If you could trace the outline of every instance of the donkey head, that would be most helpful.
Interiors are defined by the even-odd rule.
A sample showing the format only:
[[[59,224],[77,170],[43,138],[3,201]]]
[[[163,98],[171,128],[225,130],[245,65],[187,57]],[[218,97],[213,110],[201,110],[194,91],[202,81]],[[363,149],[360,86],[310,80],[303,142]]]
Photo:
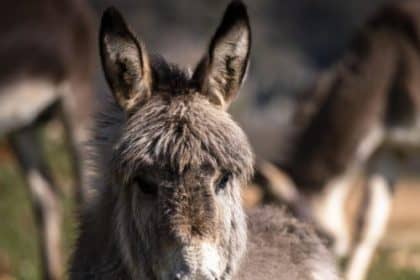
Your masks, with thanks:
[[[157,57],[149,56],[143,43],[138,40],[115,9],[110,8],[103,15],[100,33],[100,49],[103,68],[116,102],[125,115],[121,134],[113,146],[112,157],[113,185],[116,195],[116,230],[123,261],[134,279],[230,279],[234,272],[245,249],[246,237],[246,225],[240,197],[240,187],[246,183],[252,172],[253,156],[245,135],[225,111],[236,95],[244,79],[248,63],[250,50],[250,28],[245,6],[240,2],[234,2],[228,7],[221,24],[210,43],[208,51],[193,73],[189,74]]]

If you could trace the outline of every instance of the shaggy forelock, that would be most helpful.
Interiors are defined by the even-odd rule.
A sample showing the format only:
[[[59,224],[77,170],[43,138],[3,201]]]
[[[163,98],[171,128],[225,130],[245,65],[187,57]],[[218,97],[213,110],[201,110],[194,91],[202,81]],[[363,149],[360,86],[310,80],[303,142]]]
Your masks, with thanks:
[[[191,71],[181,68],[174,64],[168,62],[162,57],[158,55],[152,55],[150,58],[152,73],[153,91],[170,91],[172,95],[184,94],[193,88],[198,87],[195,81],[191,80]]]
[[[248,179],[252,172],[253,158],[251,150],[245,135],[228,114],[208,102],[206,98],[194,91],[183,95],[167,98],[160,95],[156,95],[130,117],[123,131],[122,136],[116,147],[115,160],[118,169],[127,176],[131,176],[130,172],[135,172],[143,166],[152,166],[158,165],[180,175],[187,168],[198,168],[204,164],[210,164],[240,176],[244,179]]]

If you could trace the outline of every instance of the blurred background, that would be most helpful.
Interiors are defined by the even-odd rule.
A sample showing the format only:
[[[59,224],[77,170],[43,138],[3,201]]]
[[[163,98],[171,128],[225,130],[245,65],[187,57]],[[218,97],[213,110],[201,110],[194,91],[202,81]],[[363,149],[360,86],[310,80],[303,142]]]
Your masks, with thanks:
[[[247,80],[238,100],[232,109],[235,118],[246,131],[257,153],[274,161],[281,154],[290,129],[287,125],[297,96],[314,82],[318,74],[332,66],[342,57],[353,36],[369,16],[383,4],[385,0],[263,0],[255,1],[247,0],[253,31],[252,61]],[[146,44],[148,50],[162,55],[168,60],[186,67],[193,67],[203,54],[227,4],[227,0],[198,1],[188,0],[85,0],[91,7],[93,15],[92,21],[95,39],[100,13],[111,4],[120,9],[139,36]],[[10,145],[7,130],[0,137],[0,280],[13,279],[42,279],[40,267],[39,245],[30,194]],[[368,279],[420,279],[420,180],[420,156],[409,159],[397,190],[395,206],[386,238],[382,242]],[[72,157],[67,148],[65,126],[54,119],[41,126],[37,132],[41,138],[54,179],[59,187],[60,197],[64,202],[64,251],[67,259],[75,234],[73,188],[75,182],[72,175],[77,167],[71,163]],[[89,126],[89,117],[101,93],[108,91],[100,69],[95,40],[93,46],[93,93],[78,94],[70,111],[84,117],[85,127]],[[86,137],[75,135],[78,141]],[[355,197],[360,186],[355,186]],[[72,21],[77,22],[80,18],[76,17]],[[350,202],[349,213],[353,209]],[[80,48],[79,55],[85,51]]]

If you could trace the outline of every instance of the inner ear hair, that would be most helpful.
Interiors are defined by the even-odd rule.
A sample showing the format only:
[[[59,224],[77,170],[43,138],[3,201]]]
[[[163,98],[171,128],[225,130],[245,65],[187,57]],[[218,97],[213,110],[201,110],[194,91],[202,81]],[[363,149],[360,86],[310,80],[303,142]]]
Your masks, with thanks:
[[[248,67],[251,43],[251,32],[248,15],[245,5],[239,1],[234,1],[228,7],[224,15],[223,19],[211,41],[207,55],[201,61],[198,65],[194,74],[194,78],[199,81],[201,92],[207,96],[211,102],[226,109],[236,96],[243,82]]]
[[[124,110],[129,111],[136,105],[147,99],[151,94],[151,78],[149,62],[147,52],[144,46],[131,31],[118,11],[114,8],[108,8],[105,12],[102,18],[100,34],[100,47],[101,59],[105,75],[109,85],[117,102]]]

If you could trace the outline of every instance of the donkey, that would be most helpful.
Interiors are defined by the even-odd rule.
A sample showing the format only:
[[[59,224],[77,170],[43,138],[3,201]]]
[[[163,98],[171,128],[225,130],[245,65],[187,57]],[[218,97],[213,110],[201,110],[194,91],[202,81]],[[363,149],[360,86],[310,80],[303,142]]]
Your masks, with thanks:
[[[81,180],[81,169],[78,164],[79,152],[77,142],[80,138],[81,126],[75,126],[87,120],[86,112],[74,107],[74,100],[83,99],[82,106],[87,103],[90,92],[93,66],[92,36],[93,32],[90,10],[84,0],[64,0],[60,1],[44,0],[18,0],[4,2],[0,13],[0,59],[1,63],[0,74],[0,136],[6,136],[10,144],[27,183],[41,244],[43,279],[61,279],[63,266],[60,251],[61,212],[60,205],[60,192],[54,180],[43,153],[42,144],[37,134],[38,129],[47,121],[56,118],[62,122],[73,160],[76,183],[75,191],[78,201],[82,201]]]
[[[285,201],[298,211],[298,215],[308,218],[311,214],[320,227],[334,238],[333,250],[340,256],[351,255],[346,271],[346,277],[350,280],[359,280],[365,277],[374,252],[385,232],[388,219],[390,214],[395,181],[398,171],[389,159],[396,156],[396,151],[404,153],[411,152],[420,145],[420,85],[418,81],[420,61],[420,1],[407,0],[388,4],[378,11],[358,33],[344,58],[331,70],[321,76],[313,89],[309,90],[298,103],[294,123],[298,130],[293,137],[295,144],[284,161],[273,164],[261,162],[258,166],[258,174],[265,178],[271,195]],[[344,206],[350,187],[360,172],[365,172],[367,183],[359,210],[356,233],[352,244],[349,226],[345,218]],[[310,207],[305,206],[308,199]]]
[[[274,207],[257,210],[250,215],[250,231],[248,235],[245,214],[241,204],[241,186],[245,186],[253,171],[253,154],[246,137],[226,111],[234,99],[245,77],[250,54],[251,32],[246,8],[242,2],[235,1],[228,6],[221,24],[212,39],[207,53],[193,72],[184,71],[156,56],[149,56],[143,43],[137,40],[115,7],[107,9],[102,18],[100,33],[100,53],[105,75],[113,94],[113,100],[106,103],[98,119],[93,145],[95,174],[91,179],[96,193],[81,218],[80,232],[70,270],[70,279],[184,279],[338,279],[333,260],[313,231]],[[245,266],[239,267],[245,254]],[[251,249],[246,255],[246,246]]]

